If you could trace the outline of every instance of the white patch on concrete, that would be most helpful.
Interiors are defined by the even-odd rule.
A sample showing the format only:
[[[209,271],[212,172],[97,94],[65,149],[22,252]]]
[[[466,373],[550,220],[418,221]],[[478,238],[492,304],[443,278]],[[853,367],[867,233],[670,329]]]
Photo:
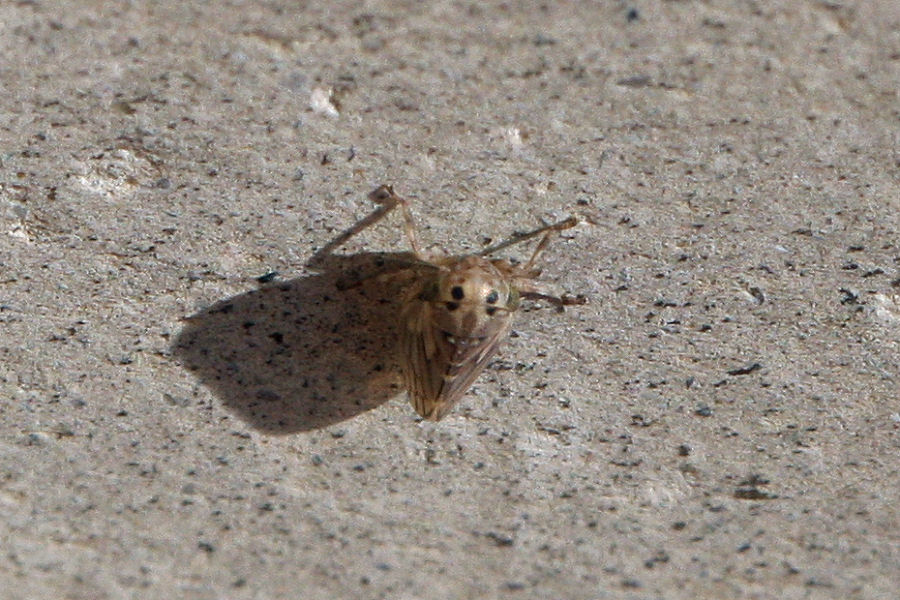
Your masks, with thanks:
[[[34,243],[34,238],[29,234],[24,225],[20,224],[19,225],[15,225],[6,233],[10,236],[18,240],[27,244],[31,244]]]
[[[900,326],[900,295],[890,295],[879,293],[875,293],[872,298],[873,314],[879,319],[887,323]]]
[[[520,151],[524,145],[520,131],[517,127],[509,127],[504,132],[504,136],[507,142],[515,152]]]
[[[85,189],[95,194],[104,196],[110,199],[127,195],[139,187],[152,185],[153,179],[159,175],[159,171],[148,158],[122,148],[108,152],[101,158],[84,163],[87,168],[85,173],[76,178],[77,182]]]
[[[339,116],[338,110],[331,101],[332,93],[331,88],[314,88],[310,97],[310,105],[313,111],[318,114],[324,114],[329,117],[335,118]]]

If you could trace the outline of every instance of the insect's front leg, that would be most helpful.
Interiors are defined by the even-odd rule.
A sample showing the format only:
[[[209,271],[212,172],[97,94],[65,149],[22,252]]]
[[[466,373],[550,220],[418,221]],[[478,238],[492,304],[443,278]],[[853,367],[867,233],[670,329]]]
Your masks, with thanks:
[[[401,280],[415,274],[415,269],[427,268],[432,269],[438,268],[420,255],[415,236],[415,226],[406,201],[395,194],[391,186],[383,185],[370,192],[368,198],[379,205],[374,211],[343,232],[313,255],[307,266],[324,271],[333,267],[341,270],[341,275],[336,282],[338,289],[345,290],[356,287],[374,277],[396,280]],[[335,257],[335,250],[361,231],[377,223],[399,205],[403,210],[406,233],[414,252],[402,252],[363,253],[367,256],[358,255],[343,257]],[[328,266],[335,258],[340,258],[334,265]]]
[[[406,234],[416,259],[422,259],[415,235],[415,225],[406,200],[396,195],[391,185],[381,185],[368,195],[369,199],[380,205],[374,211],[343,232],[315,253],[310,261],[310,265],[324,264],[334,251],[358,233],[380,221],[399,205],[403,209]]]
[[[407,201],[395,194],[391,185],[381,185],[369,194],[369,199],[385,207],[386,213],[399,205],[402,209],[404,220],[404,230],[410,244],[410,246],[417,259],[422,259],[422,255],[419,248],[416,237],[416,229],[414,220]]]
[[[565,306],[582,305],[587,303],[587,298],[582,295],[573,296],[568,294],[564,294],[560,296],[556,296],[539,291],[535,289],[531,290],[524,290],[520,289],[519,294],[521,298],[533,300],[541,300],[549,302],[562,311]]]
[[[548,225],[543,226],[534,230],[524,233],[515,234],[512,238],[485,249],[478,253],[481,256],[488,256],[500,250],[544,234],[543,238],[538,245],[527,264],[526,268],[530,269],[548,244],[553,233],[574,227],[578,223],[577,219],[572,216],[562,221]]]

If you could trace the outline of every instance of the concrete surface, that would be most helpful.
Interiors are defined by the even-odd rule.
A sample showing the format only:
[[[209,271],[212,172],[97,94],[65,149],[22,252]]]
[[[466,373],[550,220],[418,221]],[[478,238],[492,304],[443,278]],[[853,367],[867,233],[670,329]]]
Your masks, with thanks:
[[[895,1],[449,3],[381,2],[59,2],[35,0],[0,3],[0,226],[0,386],[0,594],[4,598],[634,598],[896,598],[900,579],[900,401],[900,96],[900,5]],[[386,181],[412,201],[422,238],[434,250],[469,251],[540,222],[575,213],[584,221],[548,249],[543,279],[560,290],[590,295],[591,304],[561,313],[535,305],[519,315],[514,334],[453,415],[438,424],[421,422],[399,393],[392,348],[394,297],[383,289],[334,290],[343,268],[364,268],[374,252],[406,250],[398,218],[367,231],[321,273],[304,266],[315,251],[372,209],[365,194]]]

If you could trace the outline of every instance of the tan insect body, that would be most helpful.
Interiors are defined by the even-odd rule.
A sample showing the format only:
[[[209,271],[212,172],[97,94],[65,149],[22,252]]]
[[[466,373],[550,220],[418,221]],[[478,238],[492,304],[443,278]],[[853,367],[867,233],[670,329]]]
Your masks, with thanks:
[[[418,249],[413,221],[406,202],[394,193],[392,187],[383,185],[370,193],[369,198],[380,204],[379,208],[329,244],[317,256],[326,254],[363,229],[375,223],[398,205],[403,209],[406,233],[413,250],[407,269],[414,273],[414,280],[404,298],[400,318],[400,350],[404,382],[412,405],[422,417],[435,421],[443,418],[460,399],[487,364],[507,335],[521,298],[543,299],[560,306],[584,303],[584,298],[567,296],[557,297],[540,292],[533,280],[541,273],[532,266],[554,232],[572,227],[577,223],[573,218],[520,235],[476,254],[428,259]],[[544,234],[529,262],[520,266],[503,259],[484,258],[498,250]]]

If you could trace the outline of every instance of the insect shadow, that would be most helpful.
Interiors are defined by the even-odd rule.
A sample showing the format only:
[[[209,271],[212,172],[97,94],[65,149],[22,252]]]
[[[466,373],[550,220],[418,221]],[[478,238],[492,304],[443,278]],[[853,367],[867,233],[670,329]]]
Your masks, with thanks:
[[[258,430],[278,434],[312,430],[340,422],[377,407],[403,390],[396,344],[398,321],[404,277],[395,277],[408,267],[409,253],[361,253],[350,255],[330,255],[313,266],[319,274],[265,285],[258,289],[225,299],[191,316],[171,346],[175,357],[218,397],[227,408]]]

